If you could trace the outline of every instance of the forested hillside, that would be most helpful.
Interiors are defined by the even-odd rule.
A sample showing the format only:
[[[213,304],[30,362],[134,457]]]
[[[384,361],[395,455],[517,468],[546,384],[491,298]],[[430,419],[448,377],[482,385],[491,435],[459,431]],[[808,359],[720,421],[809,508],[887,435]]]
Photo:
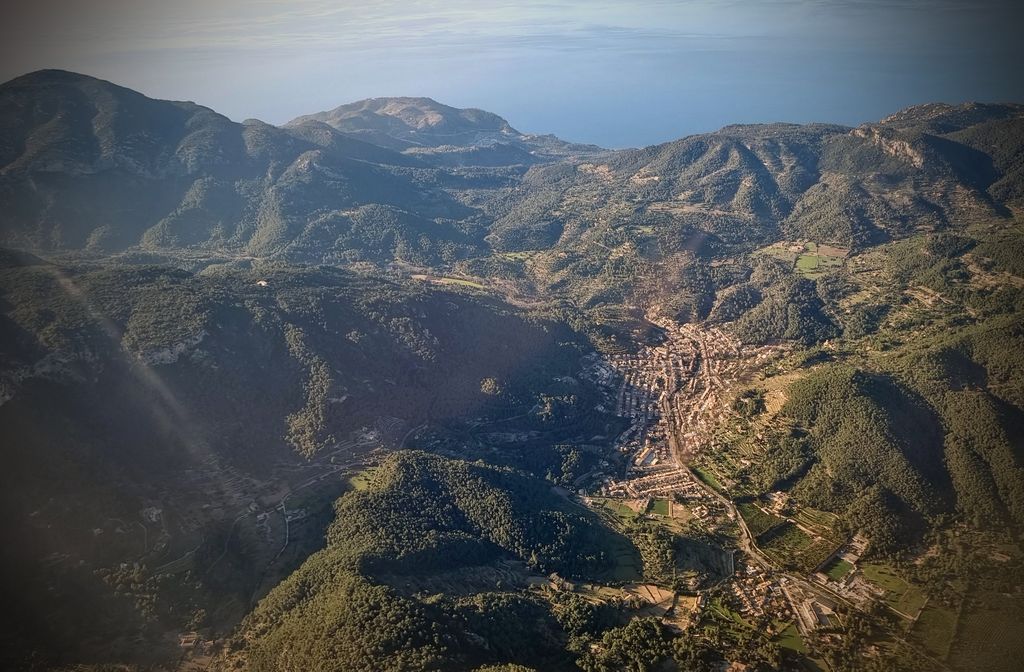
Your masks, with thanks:
[[[210,266],[196,273],[166,266],[56,265],[30,256],[5,252],[0,277],[5,345],[0,429],[5,437],[7,468],[2,498],[9,513],[5,564],[22,623],[51,655],[97,656],[92,647],[118,633],[157,637],[160,627],[183,628],[192,609],[231,604],[224,616],[245,607],[274,540],[253,541],[269,550],[239,557],[235,578],[200,572],[232,540],[223,521],[245,511],[251,500],[274,502],[275,479],[292,479],[292,470],[309,461],[359,459],[364,435],[376,437],[370,445],[399,446],[408,431],[430,419],[518,416],[540,403],[546,390],[565,388],[554,379],[578,370],[582,341],[566,326],[529,316],[483,295],[398,284],[327,268]],[[198,545],[193,571],[157,585],[154,570]],[[128,561],[136,564],[135,590],[109,583],[94,572]],[[539,465],[562,462],[561,455],[539,448],[533,460]],[[499,381],[501,394],[482,390],[484,380]],[[87,615],[97,608],[110,616],[94,620]],[[16,656],[24,643],[7,649]]]
[[[508,559],[523,561],[530,572],[559,572],[568,577],[585,577],[606,568],[613,561],[615,533],[553,492],[549,484],[517,472],[416,453],[395,454],[376,469],[365,490],[349,493],[337,501],[335,522],[328,532],[327,548],[311,557],[302,567],[267,596],[245,622],[240,637],[240,659],[248,670],[275,670],[287,665],[310,669],[394,670],[405,669],[471,670],[485,664],[514,663],[542,669],[571,669],[571,655],[564,649],[569,635],[552,606],[512,585],[484,587],[472,581],[473,570]],[[463,593],[429,595],[429,590],[410,594],[403,588],[442,573],[465,585]],[[231,656],[223,665],[229,670],[240,663]]]
[[[552,491],[550,484],[517,471],[407,451],[388,458],[361,489],[339,498],[326,546],[268,595],[250,615],[215,669],[277,670],[292,664],[314,669],[391,670],[405,669],[444,670],[616,670],[625,664],[674,666],[701,671],[714,669],[722,657],[705,643],[678,639],[653,617],[623,621],[620,607],[579,594],[562,578],[591,580],[605,576],[629,541],[593,515]],[[536,590],[550,582],[540,575],[554,571],[563,590]],[[505,568],[500,581],[487,580],[494,567]],[[778,651],[766,645],[765,659],[778,661]]]

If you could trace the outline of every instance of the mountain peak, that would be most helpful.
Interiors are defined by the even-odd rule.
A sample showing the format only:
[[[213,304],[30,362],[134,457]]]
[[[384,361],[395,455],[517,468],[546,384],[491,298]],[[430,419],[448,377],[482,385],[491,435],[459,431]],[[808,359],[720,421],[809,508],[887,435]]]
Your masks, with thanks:
[[[75,89],[93,94],[102,91],[121,96],[128,96],[142,99],[147,97],[143,94],[134,90],[94,76],[60,69],[42,69],[19,76],[0,84],[0,89],[7,90],[67,90]]]
[[[377,97],[342,105],[331,110],[300,117],[287,124],[291,126],[313,120],[323,122],[345,133],[368,136],[378,142],[386,138],[393,147],[396,140],[403,149],[410,146],[437,146],[443,144],[466,144],[467,139],[484,135],[508,136],[517,138],[522,135],[510,126],[506,120],[496,114],[473,108],[462,109],[448,106],[426,97]]]
[[[603,151],[600,147],[570,144],[551,136],[536,136],[524,134],[514,128],[502,116],[477,108],[456,108],[427,97],[376,97],[345,104],[328,111],[298,117],[285,126],[292,128],[314,121],[326,124],[343,133],[393,150],[444,155],[440,159],[447,163],[476,162],[481,161],[495,165],[502,162],[529,163],[571,155],[590,154]]]
[[[22,85],[27,84],[39,84],[55,82],[61,82],[63,83],[88,81],[110,83],[88,75],[60,69],[42,69],[21,75],[1,84],[0,86],[6,86],[16,84]]]

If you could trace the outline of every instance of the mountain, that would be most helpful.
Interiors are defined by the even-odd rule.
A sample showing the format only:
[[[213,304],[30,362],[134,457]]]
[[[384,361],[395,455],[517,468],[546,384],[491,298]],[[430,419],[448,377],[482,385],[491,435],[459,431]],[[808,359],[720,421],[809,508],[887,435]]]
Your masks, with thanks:
[[[571,220],[575,218],[592,220],[606,210],[662,216],[678,226],[693,226],[728,242],[749,238],[753,225],[766,236],[782,233],[850,246],[907,234],[909,221],[944,227],[959,217],[1004,216],[1009,198],[996,187],[1021,150],[1014,145],[1001,150],[1000,169],[991,155],[955,139],[970,137],[971,126],[938,136],[920,127],[889,120],[855,129],[813,124],[801,126],[781,124],[727,127],[717,131],[639,150],[624,150],[608,156],[604,162],[539,167],[525,177],[526,184],[517,191],[492,229],[492,245],[509,250],[542,247],[590,232]],[[1007,134],[1019,137],[1024,115],[1020,106],[1001,106],[991,113],[1005,129]],[[552,210],[562,212],[557,234],[543,238],[529,237],[528,222],[545,218]],[[994,142],[986,150],[996,151]]]
[[[739,247],[784,236],[854,248],[982,217],[1004,217],[1019,196],[1021,105],[976,105],[915,108],[857,129],[820,124],[735,126],[644,149],[607,152],[520,133],[495,114],[449,107],[424,98],[376,98],[300,118],[280,128],[254,121],[238,124],[193,103],[157,101],[106,82],[66,72],[42,71],[0,85],[0,203],[9,214],[0,229],[0,243],[21,248],[102,253],[138,249],[172,254],[183,250],[332,264],[401,262],[487,273],[499,260],[489,253],[543,252],[530,268],[535,286],[586,285],[589,265],[678,266],[680,257],[713,246]],[[607,286],[582,290],[575,298],[586,304],[613,289]],[[620,297],[647,303],[642,287]],[[593,259],[595,251],[616,250],[610,257]]]
[[[532,164],[553,159],[604,152],[600,147],[568,143],[549,135],[530,135],[519,132],[500,116],[478,109],[460,109],[441,104],[429,98],[390,97],[369,99],[340,106],[332,110],[299,117],[288,124],[289,127],[313,121],[325,123],[346,134],[382,146],[451,165],[503,165],[515,163]]]
[[[484,206],[491,221],[486,241],[497,253],[490,259],[468,259],[462,266],[475,274],[517,274],[529,277],[533,288],[568,296],[584,307],[629,303],[687,320],[707,318],[715,302],[725,297],[752,272],[749,266],[712,267],[718,257],[748,252],[778,240],[811,241],[847,250],[860,250],[927,231],[957,231],[970,221],[1011,221],[1013,208],[1018,208],[1024,115],[1019,105],[942,107],[944,114],[911,123],[912,113],[852,129],[831,125],[774,124],[731,127],[643,149],[619,151],[599,158],[532,167],[515,188],[501,191]],[[939,121],[946,117],[959,119],[958,123]],[[527,257],[529,264],[508,262]]]
[[[645,148],[611,152],[520,133],[499,116],[416,98],[367,100],[276,127],[254,120],[237,123],[195,103],[154,100],[105,81],[45,70],[0,86],[0,435],[4,437],[1,663],[5,669],[169,669],[181,663],[213,669],[448,669],[481,671],[662,669],[1013,670],[1021,656],[1024,506],[1024,262],[1024,105],[924,104],[856,128],[825,124],[738,125]]]
[[[59,71],[41,71],[0,85],[0,164],[0,201],[7,214],[0,237],[7,244],[39,249],[111,252],[129,248],[222,250],[236,254],[265,256],[285,253],[289,245],[305,239],[339,237],[355,242],[355,256],[393,258],[396,247],[403,246],[410,260],[439,261],[441,245],[457,256],[474,247],[473,241],[450,223],[472,212],[443,191],[423,185],[414,171],[421,163],[412,158],[341,135],[326,125],[310,123],[283,130],[254,120],[239,124],[196,104],[154,100],[101,80]],[[434,244],[429,251],[418,247],[426,226]]]
[[[59,266],[25,254],[0,254],[0,334],[4,335],[0,373],[0,432],[4,437],[6,470],[0,499],[10,515],[2,526],[9,543],[0,555],[5,613],[2,657],[8,669],[23,669],[36,650],[43,668],[61,661],[153,663],[176,656],[165,635],[183,630],[202,609],[204,627],[233,628],[253,599],[318,546],[341,480],[327,477],[375,459],[382,446],[399,447],[417,427],[471,417],[513,432],[543,430],[554,439],[578,434],[580,426],[601,427],[586,384],[558,380],[578,373],[583,341],[563,324],[527,314],[479,293],[443,291],[422,283],[403,285],[326,268],[212,265],[194,273],[167,266],[95,263]],[[561,474],[564,456],[550,444],[533,440],[505,452],[503,461]],[[562,398],[568,388],[580,404],[562,403],[561,426],[552,428],[536,415],[548,398]],[[275,509],[292,489],[306,493],[286,504],[305,513],[284,526]]]
[[[328,532],[327,547],[274,590],[248,618],[239,637],[239,651],[217,669],[275,670],[286,664],[309,669],[401,670],[406,669],[473,670],[484,664],[519,663],[543,669],[572,669],[571,659],[563,649],[572,630],[560,613],[540,597],[522,592],[521,587],[555,570],[570,578],[596,576],[614,562],[614,554],[630,544],[593,515],[578,509],[553,492],[547,483],[522,473],[419,453],[407,453],[389,457],[373,474],[367,488],[346,494],[337,503],[338,517]],[[429,595],[430,587],[448,582],[460,584],[458,594]],[[505,576],[494,584],[486,576]]]

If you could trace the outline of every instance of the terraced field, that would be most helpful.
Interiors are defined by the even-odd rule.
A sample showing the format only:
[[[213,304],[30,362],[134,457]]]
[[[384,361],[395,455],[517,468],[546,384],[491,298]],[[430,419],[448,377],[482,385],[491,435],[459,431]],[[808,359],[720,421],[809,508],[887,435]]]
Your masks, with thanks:
[[[784,566],[806,572],[811,571],[827,558],[838,546],[836,542],[823,538],[814,538],[792,523],[787,522],[772,528],[757,539],[758,546],[772,559]]]
[[[737,505],[737,509],[747,524],[751,534],[755,537],[757,537],[763,534],[773,527],[783,522],[784,519],[769,513],[763,511],[753,503],[742,503]]]

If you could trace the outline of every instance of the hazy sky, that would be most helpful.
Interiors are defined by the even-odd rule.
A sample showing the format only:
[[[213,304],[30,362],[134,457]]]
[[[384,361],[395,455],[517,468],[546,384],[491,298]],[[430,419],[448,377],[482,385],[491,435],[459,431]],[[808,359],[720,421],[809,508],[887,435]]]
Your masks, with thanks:
[[[366,97],[422,94],[452,105],[479,107],[501,114],[523,132],[553,132],[563,138],[615,147],[653,143],[738,122],[821,121],[857,124],[923,101],[1024,101],[1024,28],[1019,0],[667,0],[608,1],[370,0],[355,2],[236,0],[35,0],[25,3],[8,0],[0,11],[0,81],[40,68],[63,68],[101,77],[160,98],[194,100],[238,120],[254,117],[273,123]]]

